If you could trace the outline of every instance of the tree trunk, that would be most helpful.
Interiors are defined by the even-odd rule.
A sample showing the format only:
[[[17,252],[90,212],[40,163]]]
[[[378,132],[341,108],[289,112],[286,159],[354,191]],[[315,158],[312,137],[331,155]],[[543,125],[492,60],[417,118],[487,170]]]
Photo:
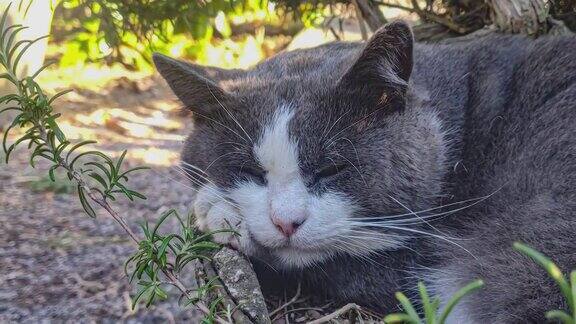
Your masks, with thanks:
[[[492,20],[497,27],[504,32],[517,33],[522,33],[530,35],[539,35],[548,31],[548,23],[547,19],[549,15],[548,8],[544,0],[489,0],[492,9],[491,12]]]
[[[372,1],[368,0],[355,0],[354,4],[360,12],[362,17],[361,17],[368,26],[372,32],[376,31],[380,27],[386,23],[387,21],[383,14],[380,10],[377,4]]]

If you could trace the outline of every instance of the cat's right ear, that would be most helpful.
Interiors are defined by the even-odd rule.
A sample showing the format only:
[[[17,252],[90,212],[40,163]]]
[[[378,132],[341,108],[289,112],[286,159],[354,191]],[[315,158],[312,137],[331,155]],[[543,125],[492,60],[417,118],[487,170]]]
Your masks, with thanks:
[[[231,99],[232,95],[219,86],[218,82],[233,78],[239,74],[239,70],[226,70],[213,67],[205,67],[180,61],[161,54],[155,53],[153,56],[154,63],[158,71],[167,82],[174,93],[187,108],[203,116],[211,115],[214,108]]]
[[[410,28],[405,22],[397,21],[388,24],[377,30],[367,43],[353,64],[339,81],[339,87],[353,91],[361,98],[375,102],[377,107],[380,103],[395,102],[399,108],[403,106],[410,76],[412,71],[413,61],[413,48],[414,38]]]

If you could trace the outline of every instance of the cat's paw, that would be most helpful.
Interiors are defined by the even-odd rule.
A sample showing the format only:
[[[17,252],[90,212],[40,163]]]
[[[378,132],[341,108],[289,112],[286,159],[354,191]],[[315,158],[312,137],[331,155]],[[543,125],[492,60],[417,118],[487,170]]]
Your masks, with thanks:
[[[242,244],[241,240],[243,229],[243,222],[241,217],[233,203],[225,199],[223,194],[216,187],[209,185],[205,185],[199,190],[196,196],[193,204],[193,208],[196,219],[196,225],[202,232],[212,232],[222,230],[231,230],[213,234],[214,241],[218,243],[229,245],[236,249],[240,249]]]

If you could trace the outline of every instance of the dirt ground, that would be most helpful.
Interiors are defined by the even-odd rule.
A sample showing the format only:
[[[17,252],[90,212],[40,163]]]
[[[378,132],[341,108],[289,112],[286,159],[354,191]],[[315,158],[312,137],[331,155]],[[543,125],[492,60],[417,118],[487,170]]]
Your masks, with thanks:
[[[0,322],[63,322],[86,323],[92,322],[163,323],[187,321],[198,322],[198,313],[192,309],[183,309],[176,304],[176,291],[170,300],[160,303],[148,310],[142,308],[132,311],[130,297],[134,292],[123,272],[123,263],[135,249],[111,218],[100,210],[96,219],[89,218],[82,210],[73,188],[63,180],[56,185],[50,184],[47,177],[47,164],[43,163],[32,169],[28,164],[29,153],[23,147],[14,154],[8,165],[0,163]],[[191,190],[178,183],[186,181],[169,165],[175,162],[189,124],[166,86],[157,77],[148,77],[135,81],[123,78],[109,82],[107,86],[97,92],[79,88],[56,103],[57,110],[63,113],[63,128],[68,137],[74,139],[94,139],[100,142],[95,147],[116,156],[124,149],[129,149],[128,161],[130,165],[149,165],[153,171],[134,173],[129,182],[132,187],[147,195],[148,200],[135,203],[121,201],[113,206],[126,218],[133,230],[139,233],[138,222],[144,218],[153,219],[168,208],[176,208],[185,214]],[[191,275],[183,280],[193,286]]]

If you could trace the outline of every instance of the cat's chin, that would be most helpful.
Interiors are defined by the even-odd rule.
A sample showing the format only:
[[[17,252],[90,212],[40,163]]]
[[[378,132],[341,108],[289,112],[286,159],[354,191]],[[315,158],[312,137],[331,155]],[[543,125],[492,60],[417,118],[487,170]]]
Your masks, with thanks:
[[[326,250],[314,249],[302,249],[297,247],[289,246],[287,247],[281,248],[270,251],[277,261],[279,265],[289,269],[294,268],[305,268],[322,262],[332,257],[334,253]]]

